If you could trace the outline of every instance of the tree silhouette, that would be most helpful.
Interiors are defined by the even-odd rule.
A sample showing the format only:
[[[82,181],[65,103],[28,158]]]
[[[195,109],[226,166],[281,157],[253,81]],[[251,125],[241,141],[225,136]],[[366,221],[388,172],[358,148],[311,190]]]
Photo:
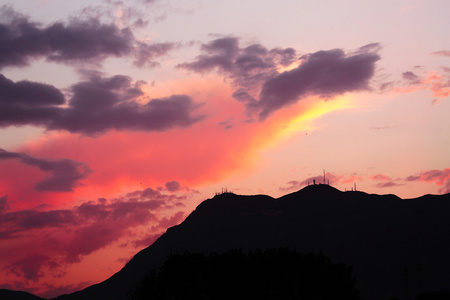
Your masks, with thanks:
[[[197,253],[171,254],[159,270],[151,270],[130,296],[132,300],[155,299],[261,299],[270,299],[347,300],[360,299],[356,289],[351,267],[341,263],[337,264],[333,263],[322,254],[303,254],[284,248],[276,250],[252,251],[247,253],[241,250],[233,250],[220,254],[214,253],[207,255]]]

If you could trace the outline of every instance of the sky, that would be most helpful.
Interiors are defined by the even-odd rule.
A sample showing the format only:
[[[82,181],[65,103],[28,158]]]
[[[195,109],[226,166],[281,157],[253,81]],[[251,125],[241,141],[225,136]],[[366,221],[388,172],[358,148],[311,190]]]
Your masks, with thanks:
[[[241,194],[265,194],[276,197],[296,191],[313,182],[323,182],[323,173],[331,185],[343,191],[355,188],[368,193],[395,194],[405,199],[450,192],[450,49],[448,13],[450,2],[446,0],[394,0],[370,1],[348,0],[226,0],[88,0],[73,1],[51,0],[0,1],[0,288],[28,291],[43,297],[53,297],[78,290],[109,278],[140,250],[148,246],[170,227],[180,223],[200,203],[225,189]]]

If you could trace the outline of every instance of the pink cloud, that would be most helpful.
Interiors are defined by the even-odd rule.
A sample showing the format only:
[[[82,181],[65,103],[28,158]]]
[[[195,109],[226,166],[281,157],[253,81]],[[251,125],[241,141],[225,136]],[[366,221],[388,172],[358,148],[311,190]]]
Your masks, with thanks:
[[[445,168],[447,169],[439,170],[434,170],[424,171],[416,175],[412,175],[407,177],[405,180],[408,181],[418,181],[435,183],[437,185],[442,187],[439,190],[439,192],[444,193],[450,193],[450,168]]]
[[[436,71],[431,71],[425,76],[419,76],[411,72],[404,73],[404,79],[406,79],[406,85],[394,88],[394,92],[405,93],[409,93],[416,92],[424,90],[431,90],[433,97],[440,98],[445,98],[450,96],[450,76],[448,71],[443,67],[444,74],[440,73]],[[434,99],[433,102],[436,104],[438,100]]]
[[[379,174],[370,176],[368,177],[372,180],[383,181],[389,181],[392,179],[388,176],[383,174]]]
[[[438,51],[430,53],[432,55],[437,56],[441,56],[450,57],[450,50],[445,50],[441,51]]]

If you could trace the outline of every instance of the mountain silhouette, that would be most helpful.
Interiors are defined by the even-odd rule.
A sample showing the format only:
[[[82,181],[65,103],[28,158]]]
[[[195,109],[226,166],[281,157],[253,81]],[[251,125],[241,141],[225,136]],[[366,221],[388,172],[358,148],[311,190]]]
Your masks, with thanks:
[[[353,275],[362,297],[368,299],[388,299],[393,296],[401,298],[417,296],[421,292],[450,289],[450,240],[448,235],[450,227],[450,195],[427,195],[413,199],[402,199],[394,195],[378,195],[355,191],[342,192],[328,185],[309,185],[298,191],[276,199],[265,195],[244,196],[231,193],[223,193],[203,202],[180,224],[171,228],[150,246],[136,254],[121,270],[105,281],[72,294],[58,296],[56,300],[126,299],[149,270],[159,268],[171,253],[220,253],[233,249],[244,250],[289,248],[304,253],[322,253],[335,262],[341,262],[353,267]]]

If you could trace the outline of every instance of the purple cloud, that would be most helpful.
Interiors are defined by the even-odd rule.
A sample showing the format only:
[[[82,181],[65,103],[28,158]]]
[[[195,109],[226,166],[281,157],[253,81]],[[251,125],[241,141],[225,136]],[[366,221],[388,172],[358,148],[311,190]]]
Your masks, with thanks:
[[[37,167],[43,171],[52,173],[51,175],[43,180],[37,183],[35,187],[36,191],[47,191],[66,192],[73,191],[74,188],[80,185],[80,181],[88,176],[92,172],[86,164],[68,159],[57,160],[55,161],[35,158],[23,153],[9,152],[3,149],[0,149],[0,160],[11,159],[18,159],[22,162],[28,165]]]
[[[377,185],[376,186],[380,188],[385,188],[397,186],[401,186],[404,184],[399,184],[392,181],[386,181],[388,182],[383,182],[377,183]]]
[[[0,73],[0,127],[24,125],[30,124],[37,125],[43,125],[58,117],[61,109],[57,106],[65,103],[63,94],[59,90],[52,86],[44,84],[27,81],[20,81],[15,83],[4,76]]]
[[[176,46],[174,43],[160,43],[148,44],[140,42],[136,48],[136,52],[134,64],[138,67],[142,67],[146,65],[152,67],[160,65],[154,60],[155,58],[166,54]]]
[[[170,181],[165,184],[166,189],[170,192],[175,192],[181,189],[181,186],[179,182],[177,181]]]
[[[203,119],[203,116],[193,116],[193,112],[198,107],[188,95],[173,95],[166,98],[152,99],[144,104],[139,103],[137,98],[145,96],[138,83],[134,84],[130,77],[120,75],[104,78],[96,74],[91,74],[87,80],[76,84],[71,87],[72,96],[67,106],[62,106],[64,99],[62,93],[54,87],[38,83],[26,82],[19,82],[15,83],[0,75],[0,123],[0,127],[27,125],[34,125],[43,126],[49,130],[61,130],[88,135],[96,135],[111,130],[163,131],[175,127],[188,127]]]
[[[233,83],[238,89],[232,96],[236,95],[238,100],[249,99],[249,97],[242,98],[238,96],[244,92],[249,95],[253,94],[259,88],[262,83],[278,72],[276,70],[279,65],[287,66],[294,62],[296,58],[295,50],[291,48],[281,49],[280,48],[268,49],[259,44],[255,44],[242,48],[239,45],[239,39],[234,37],[226,37],[213,40],[201,47],[203,54],[199,55],[193,62],[179,64],[178,67],[192,71],[202,73],[208,72],[215,70],[225,74],[231,78]]]
[[[136,57],[137,65],[142,66],[147,65],[154,66],[153,58],[167,54],[172,48],[172,44],[168,43],[162,44],[148,44],[136,41],[130,28],[126,27],[121,29],[114,24],[103,24],[93,17],[88,20],[73,19],[69,24],[60,22],[45,26],[29,21],[27,17],[20,15],[10,8],[3,6],[0,11],[4,17],[0,27],[0,69],[9,66],[21,66],[28,65],[29,61],[36,58],[44,57],[50,61],[69,64],[84,62],[97,64],[109,57],[117,57],[132,56]]]
[[[294,103],[303,97],[310,95],[317,95],[324,98],[328,98],[348,92],[368,89],[369,81],[374,73],[375,67],[374,63],[381,58],[377,54],[369,52],[363,52],[351,55],[346,55],[343,50],[335,49],[334,50],[320,51],[303,56],[303,62],[295,69],[281,73],[267,80],[263,85],[261,89],[259,102],[249,102],[248,107],[258,111],[260,119],[264,119],[275,111],[283,107]]]
[[[361,47],[355,52],[347,54],[341,49],[321,51],[305,55],[298,60],[294,49],[290,48],[283,49],[277,48],[269,50],[259,44],[254,44],[244,48],[239,47],[239,39],[231,37],[227,37],[214,40],[202,46],[203,53],[192,62],[181,64],[177,67],[197,72],[203,73],[216,70],[229,76],[237,89],[232,96],[241,102],[245,103],[249,112],[258,113],[261,120],[266,118],[275,111],[296,102],[309,95],[316,95],[324,98],[328,98],[348,92],[369,89],[369,81],[375,72],[375,62],[381,58],[376,53],[381,47],[377,44],[371,44]],[[277,69],[281,66],[288,66],[296,61],[301,62],[297,68],[280,73]]]
[[[412,72],[408,71],[409,72],[404,72],[402,75],[403,79],[404,79],[410,83],[411,84],[417,84],[421,83],[421,78]]]
[[[15,83],[4,76],[5,75],[0,74],[0,103],[7,103],[19,105],[24,105],[37,107],[37,106],[60,105],[65,103],[64,95],[58,89],[50,85],[26,81],[20,81]]]
[[[9,196],[5,195],[1,197],[0,198],[0,214],[1,214],[6,211],[9,207],[8,203],[7,201],[8,197]]]
[[[48,256],[40,254],[32,254],[15,261],[9,266],[11,271],[17,275],[22,276],[26,279],[36,282],[44,275],[41,272],[42,267],[47,265],[52,266],[54,264]]]

